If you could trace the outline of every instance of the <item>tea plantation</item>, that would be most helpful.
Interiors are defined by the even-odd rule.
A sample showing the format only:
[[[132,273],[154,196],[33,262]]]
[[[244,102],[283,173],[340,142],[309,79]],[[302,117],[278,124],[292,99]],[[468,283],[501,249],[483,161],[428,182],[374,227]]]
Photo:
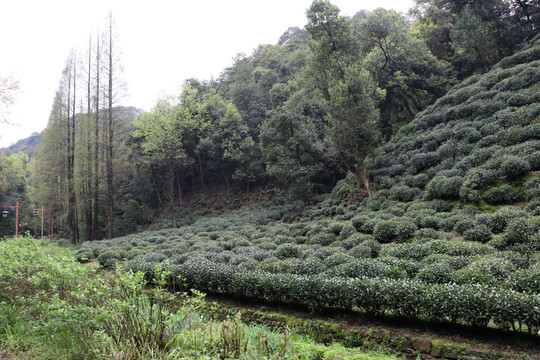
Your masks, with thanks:
[[[96,258],[103,267],[111,268],[121,261],[126,269],[145,271],[150,279],[156,263],[171,272],[170,282],[179,287],[187,285],[206,292],[322,308],[356,308],[371,314],[389,314],[438,322],[450,322],[479,326],[496,326],[505,330],[537,333],[540,328],[540,35],[531,46],[502,61],[488,73],[472,77],[456,87],[404,127],[369,159],[370,174],[377,190],[373,196],[355,200],[349,194],[349,178],[342,180],[324,202],[309,206],[276,199],[217,216],[202,217],[188,226],[156,230],[106,241],[85,242],[77,255],[80,262]]]

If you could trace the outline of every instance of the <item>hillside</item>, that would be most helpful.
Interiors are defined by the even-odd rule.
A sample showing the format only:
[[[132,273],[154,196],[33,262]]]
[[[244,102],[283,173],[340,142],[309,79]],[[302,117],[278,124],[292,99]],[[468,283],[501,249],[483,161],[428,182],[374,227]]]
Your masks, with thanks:
[[[12,154],[22,152],[26,154],[30,157],[32,157],[40,143],[41,139],[41,133],[36,132],[24,139],[22,139],[11,145],[7,147],[0,149],[0,153],[6,154],[8,156]]]
[[[358,201],[350,197],[347,179],[340,182],[326,201],[298,212],[300,205],[275,200],[219,216],[203,217],[189,226],[153,231],[106,241],[84,243],[77,257],[82,260],[95,258],[106,268],[126,259],[125,268],[151,273],[157,263],[171,271],[171,285],[182,286],[176,279],[180,276],[183,282],[206,292],[290,304],[301,304],[314,308],[354,308],[373,315],[385,314],[405,318],[480,327],[496,327],[505,331],[537,333],[540,328],[540,179],[538,175],[540,142],[540,37],[531,46],[504,60],[488,73],[473,77],[458,85],[421,114],[378,151],[371,161],[373,180],[379,190],[371,197]]]

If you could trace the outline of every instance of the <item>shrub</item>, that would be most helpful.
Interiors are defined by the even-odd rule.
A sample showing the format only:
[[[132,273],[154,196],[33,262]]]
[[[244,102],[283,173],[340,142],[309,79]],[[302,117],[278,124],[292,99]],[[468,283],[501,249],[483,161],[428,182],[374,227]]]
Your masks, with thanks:
[[[375,258],[376,257],[378,256],[380,251],[381,251],[382,247],[380,243],[373,239],[369,239],[362,242],[361,245],[363,245],[367,247],[371,250],[371,257]]]
[[[465,218],[465,219],[459,221],[455,224],[454,229],[457,233],[463,234],[467,231],[476,227],[477,225],[475,220]]]
[[[348,254],[354,257],[355,258],[370,258],[372,257],[372,253],[371,248],[363,244],[361,244],[354,247],[349,250]]]
[[[452,282],[451,281],[454,270],[446,263],[433,263],[427,265],[419,270],[416,276],[416,279],[429,283],[434,284],[439,284]]]
[[[531,294],[540,294],[540,265],[537,264],[527,269],[521,269],[517,270],[511,274],[506,280],[505,285],[509,288],[514,290]]]
[[[347,238],[357,233],[357,231],[355,227],[351,224],[345,224],[342,229],[340,233],[340,234],[343,238]]]
[[[431,216],[427,216],[420,219],[420,227],[425,228],[439,229],[439,220],[437,216],[433,215]]]
[[[365,223],[369,220],[370,220],[370,217],[366,215],[360,215],[355,217],[351,220],[351,224],[359,231],[361,231],[362,228]]]
[[[522,244],[528,245],[528,244],[532,245],[533,240],[533,236],[538,229],[538,226],[536,225],[528,219],[518,219],[520,218],[512,220],[501,235],[501,239],[505,246],[510,246]]]
[[[403,202],[408,202],[412,201],[415,197],[419,195],[421,192],[419,189],[415,188],[410,188],[409,186],[403,185],[405,186],[395,186],[390,189],[389,199],[392,200]]]
[[[484,200],[489,203],[494,205],[501,204],[511,204],[517,202],[520,198],[520,194],[515,188],[508,184],[504,184],[500,186],[492,188],[486,191],[483,196]]]
[[[415,238],[418,240],[426,240],[437,239],[441,238],[441,234],[437,231],[435,229],[429,228],[423,228],[417,231]]]
[[[304,275],[314,275],[323,272],[326,268],[322,261],[316,257],[307,257],[307,258],[297,262],[292,265],[289,272],[293,274]]]
[[[497,181],[497,173],[493,170],[486,169],[480,168],[473,168],[467,172],[463,186],[469,187],[473,189],[481,189],[493,184]]]
[[[383,220],[376,218],[371,218],[364,223],[361,228],[361,231],[368,234],[372,234],[377,224]]]
[[[476,225],[476,226],[465,231],[463,235],[465,240],[470,241],[486,242],[490,240],[492,236],[492,234],[488,227],[485,225]]]
[[[408,239],[413,236],[417,228],[416,224],[413,221],[405,219],[399,219],[401,220],[397,221],[397,226],[396,233],[400,238],[401,239]]]
[[[428,197],[432,199],[455,199],[459,198],[459,191],[464,179],[460,176],[444,177],[446,176],[437,175],[427,184],[426,190]]]
[[[511,272],[515,271],[515,267],[510,261],[491,256],[482,257],[461,269],[455,272],[453,279],[457,284],[471,284],[475,283],[495,286],[502,282],[509,276]]]
[[[347,263],[355,261],[354,257],[345,253],[337,253],[329,256],[325,259],[324,258],[324,263],[326,267],[331,268],[338,265]]]
[[[318,244],[323,246],[327,246],[331,244],[335,241],[336,241],[336,235],[333,233],[321,233],[313,235],[309,240],[309,244]]]
[[[414,176],[413,181],[413,186],[417,188],[422,189],[426,186],[429,178],[428,177],[426,174],[418,174]]]
[[[407,274],[404,270],[394,266],[383,263],[375,259],[358,259],[353,261],[339,264],[325,272],[324,275],[330,277],[343,277],[356,278],[360,277],[377,278],[381,278],[400,279],[407,278]]]
[[[105,268],[111,268],[113,267],[120,261],[124,254],[118,249],[110,249],[102,252],[97,258],[101,266]]]
[[[506,227],[513,219],[520,218],[525,218],[528,216],[525,212],[514,207],[503,207],[493,214],[492,225],[492,232],[499,233],[503,231]]]
[[[524,186],[523,186],[526,198],[529,201],[536,199],[540,199],[540,177],[535,176],[525,182]]]
[[[507,176],[509,178],[513,179],[524,175],[530,171],[530,164],[525,160],[521,158],[514,156],[510,156],[503,160],[500,166],[501,171],[503,175]]]
[[[398,222],[391,220],[384,221],[378,221],[374,227],[373,231],[373,235],[376,240],[380,242],[388,242],[395,238],[397,235]]]
[[[295,244],[284,244],[280,245],[275,249],[274,254],[277,258],[281,259],[292,258],[298,258],[302,257],[302,250],[300,246]]]

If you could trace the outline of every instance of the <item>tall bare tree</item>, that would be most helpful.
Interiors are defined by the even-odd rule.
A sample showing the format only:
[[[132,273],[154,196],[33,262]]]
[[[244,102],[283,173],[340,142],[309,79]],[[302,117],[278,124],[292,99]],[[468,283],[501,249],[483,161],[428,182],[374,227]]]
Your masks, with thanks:
[[[107,194],[107,231],[109,239],[114,236],[114,181],[115,179],[113,161],[115,153],[115,142],[116,120],[114,112],[114,108],[125,95],[125,82],[123,76],[123,68],[121,64],[121,53],[119,47],[118,34],[112,12],[108,17],[105,31],[103,35],[103,39],[104,47],[103,52],[105,63],[103,67],[103,71],[107,81],[105,96],[106,105],[105,112],[105,123],[106,141],[105,145],[106,149],[106,172]]]

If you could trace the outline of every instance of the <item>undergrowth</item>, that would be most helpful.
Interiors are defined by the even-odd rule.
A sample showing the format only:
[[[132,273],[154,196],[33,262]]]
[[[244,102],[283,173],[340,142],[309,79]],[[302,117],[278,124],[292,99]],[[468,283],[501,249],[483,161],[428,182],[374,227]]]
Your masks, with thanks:
[[[194,290],[190,293],[171,293],[166,288],[166,278],[171,275],[158,265],[154,268],[152,280],[146,281],[143,273],[116,269],[116,276],[105,276],[96,269],[76,262],[68,251],[25,237],[20,237],[0,242],[0,354],[12,359],[227,359],[390,359],[383,354],[365,354],[361,349],[347,348],[339,344],[328,346],[316,344],[308,337],[295,334],[293,329],[286,328],[281,331],[272,331],[261,325],[245,325],[238,316],[219,321],[209,317],[203,293]]]

